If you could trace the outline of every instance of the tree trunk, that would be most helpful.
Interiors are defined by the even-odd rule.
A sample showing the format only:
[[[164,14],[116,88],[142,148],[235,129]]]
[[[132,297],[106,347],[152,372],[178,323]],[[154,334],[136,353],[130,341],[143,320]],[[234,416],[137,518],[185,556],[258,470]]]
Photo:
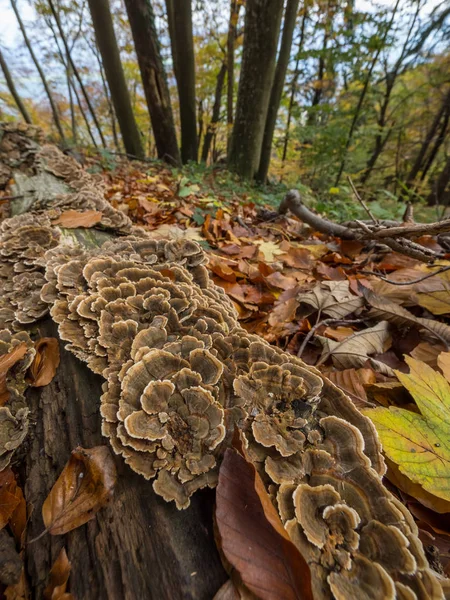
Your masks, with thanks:
[[[300,62],[300,54],[302,50],[305,37],[305,33],[306,23],[308,16],[307,6],[304,6],[302,10],[302,21],[298,46],[296,63],[295,64],[294,73],[291,84],[291,90],[289,102],[288,115],[286,126],[283,148],[282,161],[283,163],[286,159],[289,139],[291,119],[292,119],[292,113],[295,97],[297,83],[300,72],[299,66]]]
[[[16,0],[11,0],[11,5],[16,17],[27,48],[39,74],[47,96],[49,101],[54,121],[62,142],[65,146],[66,141],[60,118],[59,113],[46,78],[38,60],[33,50],[16,4]]]
[[[70,66],[74,75],[78,82],[87,106],[95,125],[101,140],[102,146],[106,149],[106,142],[101,127],[90,99],[77,68],[73,60],[72,55],[65,36],[58,13],[55,8],[52,0],[48,0],[49,6],[54,17],[63,43]]]
[[[154,493],[150,483],[127,467],[120,458],[115,457],[118,473],[118,481],[113,500],[85,525],[63,536],[46,535],[25,548],[25,562],[34,599],[41,600],[48,580],[48,573],[61,548],[65,547],[72,566],[68,587],[74,598],[86,600],[132,600],[143,599],[166,600],[210,600],[226,579],[212,535],[213,490],[196,493],[188,510],[179,511]],[[36,424],[30,443],[23,472],[27,505],[33,507],[28,526],[28,540],[35,538],[45,529],[41,514],[42,504],[70,456],[71,451],[78,445],[87,448],[107,444],[101,433],[101,419],[99,409],[102,378],[91,373],[84,364],[63,348],[65,344],[60,342],[61,361],[55,378],[47,387],[31,390],[29,400],[32,417]],[[48,321],[39,326],[41,336],[58,337],[56,325]]]
[[[155,26],[153,9],[149,0],[125,0],[126,7],[137,55],[145,94],[157,150],[158,158],[175,165],[180,164],[180,158],[168,86]]]
[[[111,15],[108,0],[88,0],[97,43],[102,59],[115,111],[119,124],[125,149],[128,154],[141,158],[145,155],[139,130],[136,123],[120,58]]]
[[[286,74],[291,52],[292,42],[295,26],[299,3],[299,0],[288,0],[285,12],[283,31],[280,50],[277,63],[269,102],[269,106],[266,120],[259,167],[257,179],[264,183],[267,178],[270,162],[273,137],[275,129],[277,115],[282,95]]]
[[[449,108],[450,102],[450,87],[447,91],[436,115],[427,132],[424,140],[420,148],[416,158],[407,176],[405,184],[407,188],[411,188],[419,173],[422,168],[428,150],[437,132],[442,119],[444,118]]]
[[[114,111],[107,84],[103,66],[98,48],[95,43],[91,46],[91,48],[96,57],[102,82],[102,85],[108,106],[108,110],[110,118],[112,134],[116,151],[120,152],[120,145],[117,133],[116,123],[116,119]]]
[[[444,197],[446,192],[450,195],[450,189],[447,191],[450,181],[450,157],[448,157],[445,165],[443,169],[435,181],[432,186],[432,190],[428,198],[428,204],[430,205],[442,203],[440,204],[447,204]]]
[[[211,119],[208,125],[204,140],[201,158],[202,162],[207,162],[210,149],[211,143],[216,133],[216,129],[220,116],[221,100],[225,77],[227,70],[227,64],[224,62],[221,66],[217,77],[215,93],[215,97]]]
[[[19,94],[18,93],[6,62],[0,49],[0,65],[2,69],[6,82],[8,88],[23,118],[25,122],[31,124],[32,122],[28,112]]]
[[[267,113],[275,67],[275,62],[283,5],[283,0],[248,0],[246,6],[244,44],[235,120],[230,147],[229,168],[245,178],[253,178],[257,170],[259,163]]]
[[[237,24],[241,3],[236,0],[231,0],[229,26],[227,38],[227,155],[229,155],[231,137],[234,115],[233,107],[234,87],[234,54]]]
[[[180,109],[181,133],[181,156],[183,163],[190,161],[197,161],[197,131],[195,77],[195,60],[194,53],[191,0],[166,0],[167,11],[174,69],[177,85]]]

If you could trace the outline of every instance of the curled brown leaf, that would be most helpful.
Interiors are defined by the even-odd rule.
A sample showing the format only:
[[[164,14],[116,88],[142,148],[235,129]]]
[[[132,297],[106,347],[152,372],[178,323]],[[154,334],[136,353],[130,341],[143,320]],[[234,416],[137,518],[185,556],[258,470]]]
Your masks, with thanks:
[[[49,582],[44,591],[44,600],[69,600],[74,597],[70,594],[66,593],[67,584],[70,574],[71,568],[71,564],[67,556],[65,548],[63,547],[60,552],[50,571],[49,578]]]
[[[105,446],[99,446],[90,449],[76,448],[45,501],[42,508],[42,513],[46,531],[54,535],[61,535],[82,525],[92,518],[110,499],[116,482],[116,468],[109,448]]]
[[[59,344],[57,339],[45,337],[38,340],[35,344],[36,355],[29,369],[29,382],[34,387],[41,387],[49,384],[55,375],[60,362]]]

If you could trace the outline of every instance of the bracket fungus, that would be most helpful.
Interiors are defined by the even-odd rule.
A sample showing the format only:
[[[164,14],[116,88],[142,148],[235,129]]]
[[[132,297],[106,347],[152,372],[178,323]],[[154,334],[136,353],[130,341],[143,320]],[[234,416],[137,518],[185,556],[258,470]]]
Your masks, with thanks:
[[[216,485],[219,465],[236,427],[240,428],[249,453],[292,540],[311,567],[314,599],[435,599],[444,598],[439,576],[429,568],[414,520],[406,508],[382,484],[385,467],[376,430],[367,417],[360,414],[348,397],[312,367],[241,328],[233,304],[209,277],[205,268],[206,256],[197,243],[185,240],[152,240],[144,231],[133,228],[127,217],[107,204],[96,179],[52,146],[45,146],[35,156],[40,166],[62,180],[71,191],[36,212],[4,221],[0,227],[0,319],[10,327],[18,328],[40,317],[49,309],[69,350],[105,379],[100,406],[103,434],[108,437],[113,449],[134,470],[153,482],[154,490],[166,500],[174,500],[178,508],[188,508],[192,494],[201,487]],[[0,414],[0,468],[6,464],[27,430],[27,411],[19,383],[30,349],[22,334],[0,333],[0,352],[6,355],[21,342],[28,348],[5,381],[11,396]],[[102,211],[101,225],[131,235],[106,242],[98,249],[64,244],[52,218],[67,209]]]

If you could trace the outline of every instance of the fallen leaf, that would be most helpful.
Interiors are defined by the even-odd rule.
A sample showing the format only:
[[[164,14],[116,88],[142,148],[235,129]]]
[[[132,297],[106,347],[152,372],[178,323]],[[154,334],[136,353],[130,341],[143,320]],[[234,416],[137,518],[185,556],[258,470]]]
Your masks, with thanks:
[[[432,343],[425,341],[420,343],[410,352],[410,356],[418,360],[426,363],[435,368],[438,366],[437,359],[440,353],[442,353],[446,348],[441,344]]]
[[[59,344],[57,338],[49,338],[45,337],[38,340],[35,344],[36,355],[29,369],[30,384],[34,387],[41,387],[49,384],[55,375],[60,362]]]
[[[367,361],[377,371],[389,376],[394,374],[392,369],[386,364],[369,357],[370,354],[380,354],[384,352],[391,339],[389,332],[389,324],[383,320],[375,326],[358,332],[340,342],[335,341],[321,336],[317,336],[323,347],[322,355],[319,364],[321,364],[331,356],[334,366],[339,369],[350,369],[356,367],[365,367]]]
[[[370,369],[346,369],[342,371],[335,371],[327,373],[326,376],[330,380],[347,394],[358,408],[367,407],[368,400],[364,385],[365,384],[375,383],[376,379],[376,376],[374,371]]]
[[[279,259],[286,265],[298,269],[311,269],[314,263],[312,254],[309,249],[305,248],[301,248],[291,247],[286,254],[279,255]]]
[[[6,600],[28,600],[30,597],[30,593],[27,581],[24,567],[22,570],[19,582],[16,584],[8,586],[5,590],[4,593]]]
[[[276,271],[266,277],[266,281],[272,286],[285,290],[292,289],[297,286],[297,281],[292,277],[288,277],[277,271]]]
[[[312,291],[305,294],[299,294],[296,299],[302,304],[306,304],[319,312],[318,321],[320,317],[321,312],[332,318],[337,319],[343,318],[350,314],[362,306],[363,302],[362,298],[354,295],[349,291],[349,285],[348,281],[330,281],[328,282],[322,282],[315,286]]]
[[[9,392],[7,388],[7,375],[9,370],[27,354],[27,345],[23,342],[15,347],[11,352],[0,356],[0,406],[2,406],[9,400]]]
[[[16,491],[17,485],[15,477],[11,469],[7,468],[0,472],[0,529],[2,529],[8,524],[18,505],[20,500]]]
[[[213,600],[241,600],[241,597],[238,590],[237,590],[235,585],[230,578],[228,581],[224,583],[215,595],[214,594]]]
[[[84,211],[84,212],[73,210],[69,210],[61,213],[57,219],[53,221],[53,225],[59,225],[65,228],[76,228],[81,227],[88,228],[92,227],[100,222],[103,216],[102,212],[93,210]]]
[[[281,303],[278,303],[270,314],[268,321],[271,326],[292,321],[296,316],[296,312],[299,304],[295,298],[291,298],[286,301]]]
[[[259,252],[264,256],[264,260],[268,262],[274,262],[280,254],[283,254],[282,250],[280,249],[279,244],[269,241],[256,240],[255,242],[258,246]]]
[[[411,358],[404,357],[410,368],[410,374],[395,372],[398,378],[414,399],[421,414],[395,407],[368,409],[362,411],[365,415],[370,417],[377,429],[386,455],[399,466],[400,471],[413,482],[419,484],[428,492],[450,502],[450,426],[448,418],[450,410],[450,384],[443,376],[427,365]]]
[[[324,336],[333,339],[337,341],[341,341],[345,339],[354,334],[355,331],[350,327],[341,326],[336,328],[326,327],[323,333]]]
[[[450,352],[441,352],[437,358],[437,364],[438,366],[441,370],[446,380],[450,382]]]
[[[311,577],[308,565],[298,550],[291,541],[274,507],[254,466],[235,450],[228,448],[220,469],[216,500],[216,520],[220,541],[220,546],[227,560],[238,572],[245,586],[260,599],[265,600],[281,599],[286,600],[312,599]]]
[[[450,314],[450,290],[443,290],[439,291],[425,293],[421,293],[417,294],[417,299],[419,305],[425,308],[435,315],[441,315]]]
[[[49,582],[44,591],[43,595],[45,600],[68,600],[74,596],[66,593],[67,583],[70,575],[71,565],[64,547],[63,547],[60,552],[50,571],[49,578]]]
[[[47,531],[53,535],[61,535],[82,525],[92,518],[111,498],[116,479],[116,469],[109,448],[105,446],[100,446],[89,449],[76,448],[53,487],[45,501],[42,508],[43,520]]]

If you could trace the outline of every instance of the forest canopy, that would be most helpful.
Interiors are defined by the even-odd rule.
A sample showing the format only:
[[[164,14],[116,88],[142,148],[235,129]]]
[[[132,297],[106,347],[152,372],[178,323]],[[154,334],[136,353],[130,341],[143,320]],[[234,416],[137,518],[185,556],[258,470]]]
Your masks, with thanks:
[[[450,174],[450,108],[449,1],[403,0],[380,2],[333,0],[246,0],[147,1],[3,0],[2,7],[0,118],[7,121],[21,118],[43,127],[53,140],[66,148],[81,146],[102,152],[124,152],[140,157],[159,158],[175,165],[192,161],[208,165],[223,164],[245,178],[287,184],[309,193],[323,206],[337,206],[351,196],[348,177],[374,202],[396,204],[398,200],[447,205]]]

